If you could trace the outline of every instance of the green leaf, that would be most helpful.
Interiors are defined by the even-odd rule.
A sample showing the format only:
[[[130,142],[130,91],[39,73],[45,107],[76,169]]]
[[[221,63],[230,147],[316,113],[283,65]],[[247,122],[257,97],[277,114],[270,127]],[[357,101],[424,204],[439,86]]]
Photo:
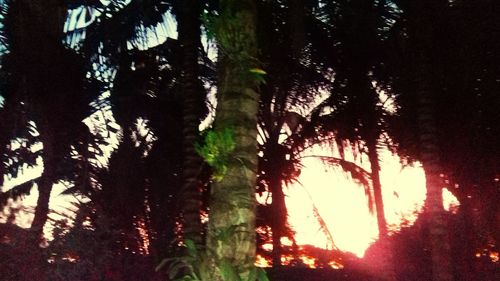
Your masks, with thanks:
[[[249,71],[252,73],[260,75],[266,75],[267,73],[267,72],[259,68],[251,68]]]
[[[223,130],[213,131],[215,130],[210,130],[205,133],[204,142],[203,146],[199,143],[195,144],[195,150],[213,170],[213,179],[219,181],[223,178],[227,171],[227,163],[231,153],[234,149],[236,145],[234,139],[234,130],[230,128],[224,128]]]
[[[241,279],[238,274],[236,270],[233,266],[227,259],[224,259],[220,261],[220,270],[221,276],[224,281],[241,281]]]
[[[188,255],[192,257],[197,257],[197,251],[196,246],[194,242],[195,241],[189,240],[191,239],[186,239],[184,242],[188,251]]]
[[[168,271],[168,275],[170,279],[174,279],[179,273],[182,270],[180,269],[186,268],[191,269],[191,266],[181,261],[179,261],[174,263],[170,266],[169,267]]]
[[[252,267],[250,271],[248,276],[247,281],[253,281],[257,280],[257,269],[254,265],[254,267]]]
[[[261,268],[257,268],[257,280],[260,281],[269,281],[269,279],[265,270]]]
[[[195,281],[200,279],[194,278],[195,277],[188,275],[186,275],[182,277],[176,280],[179,281]]]

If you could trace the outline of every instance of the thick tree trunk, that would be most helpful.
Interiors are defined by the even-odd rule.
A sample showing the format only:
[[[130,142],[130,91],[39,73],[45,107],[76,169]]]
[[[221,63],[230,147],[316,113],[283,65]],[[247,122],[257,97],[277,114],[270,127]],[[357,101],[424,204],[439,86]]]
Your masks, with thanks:
[[[183,182],[181,198],[182,202],[182,210],[184,239],[192,240],[199,247],[203,246],[202,231],[202,226],[200,218],[200,214],[202,203],[202,193],[200,189],[199,177],[202,165],[202,160],[195,150],[195,143],[199,134],[199,127],[200,114],[199,101],[204,99],[202,88],[198,79],[199,74],[198,59],[198,50],[200,34],[200,8],[199,1],[195,0],[184,0],[179,2],[178,21],[179,39],[182,55],[182,76],[181,80],[183,92],[183,154]]]
[[[257,91],[258,82],[249,75],[251,68],[258,67],[257,59],[257,52],[255,12],[256,12],[255,2],[251,0],[221,0],[220,27],[216,32],[220,53],[218,60],[220,66],[215,131],[221,131],[227,128],[234,132],[235,149],[228,156],[227,171],[221,180],[212,184],[207,245],[213,269],[213,276],[210,280],[216,281],[221,280],[221,270],[225,264],[230,263],[242,280],[247,280],[250,270],[254,267],[256,247],[255,220],[256,205],[255,192],[258,157],[257,152],[257,119],[259,96]]]

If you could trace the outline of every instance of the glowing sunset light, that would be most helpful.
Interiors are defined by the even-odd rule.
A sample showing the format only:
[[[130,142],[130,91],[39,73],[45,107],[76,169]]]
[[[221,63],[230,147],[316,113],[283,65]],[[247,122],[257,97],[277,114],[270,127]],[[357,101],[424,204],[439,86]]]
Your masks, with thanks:
[[[370,210],[364,187],[354,181],[349,175],[342,172],[338,169],[326,168],[319,160],[312,158],[305,158],[302,163],[306,166],[302,171],[299,180],[300,184],[292,185],[285,190],[287,207],[289,215],[289,223],[296,232],[295,239],[299,245],[310,245],[331,250],[327,239],[314,215],[312,204],[315,205],[334,241],[335,247],[342,251],[350,252],[362,258],[366,250],[378,237],[378,231],[374,208]],[[404,226],[411,226],[416,220],[418,215],[422,210],[426,196],[425,179],[424,171],[419,163],[412,165],[402,166],[399,158],[388,151],[380,151],[381,169],[380,175],[383,188],[384,207],[390,233],[397,231]],[[446,210],[452,210],[459,205],[458,201],[447,189],[443,189],[443,203]],[[369,162],[365,159],[358,159],[357,164],[369,171],[371,167],[365,167]]]
[[[458,206],[460,206],[460,204],[458,200],[448,189],[444,188],[442,192],[443,200],[443,206],[446,211],[450,211],[456,214]]]
[[[257,254],[255,263],[253,264],[258,267],[271,267],[270,260],[267,259],[262,256],[263,255]]]
[[[341,269],[345,267],[341,264],[334,261],[331,261],[327,264],[330,266],[334,269]]]
[[[311,268],[316,268],[316,259],[305,255],[300,255],[299,257],[302,262],[306,265]]]

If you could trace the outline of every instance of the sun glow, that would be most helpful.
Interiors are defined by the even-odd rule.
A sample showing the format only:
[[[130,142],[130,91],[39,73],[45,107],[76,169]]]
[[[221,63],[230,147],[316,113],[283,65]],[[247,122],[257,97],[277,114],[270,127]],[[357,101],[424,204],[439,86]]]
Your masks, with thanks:
[[[456,213],[460,204],[458,200],[448,189],[444,188],[443,189],[442,193],[443,199],[443,206],[446,211],[451,211],[452,213]]]
[[[325,222],[327,231],[329,231],[334,241],[335,247],[342,251],[350,252],[359,257],[363,257],[366,250],[378,237],[378,230],[374,207],[370,208],[364,187],[354,181],[350,175],[343,173],[338,169],[326,168],[320,161],[313,158],[306,158],[302,161],[305,167],[302,171],[299,180],[301,184],[292,185],[286,189],[286,202],[289,215],[289,223],[296,232],[295,238],[298,245],[312,245],[319,248],[332,249],[323,230],[314,214],[314,207]],[[388,151],[380,151],[381,169],[380,176],[383,188],[384,209],[390,232],[395,232],[406,226],[410,226],[416,221],[418,214],[422,211],[426,196],[425,179],[425,174],[420,164],[402,166],[399,158]],[[447,189],[443,189],[443,203],[446,210],[454,210],[460,203]],[[369,171],[369,161],[365,159],[349,159]],[[319,154],[316,147],[314,154]]]

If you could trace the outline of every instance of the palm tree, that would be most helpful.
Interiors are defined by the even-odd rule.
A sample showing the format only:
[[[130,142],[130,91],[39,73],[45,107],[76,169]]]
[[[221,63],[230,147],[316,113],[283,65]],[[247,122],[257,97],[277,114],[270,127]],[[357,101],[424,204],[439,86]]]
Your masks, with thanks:
[[[381,234],[387,231],[380,193],[378,174],[378,156],[376,150],[380,128],[374,125],[381,111],[376,105],[377,93],[372,89],[367,65],[356,65],[357,73],[350,68],[356,61],[367,64],[374,60],[364,56],[365,60],[351,59],[367,52],[360,48],[374,45],[364,43],[355,45],[356,39],[348,34],[365,34],[373,27],[371,22],[361,25],[361,30],[351,30],[351,26],[360,26],[353,17],[359,9],[355,7],[343,8],[352,12],[344,16],[349,22],[342,25],[345,30],[335,27],[346,34],[341,40],[342,46],[347,45],[340,53],[345,54],[342,58],[343,64],[339,65],[337,59],[332,61],[322,52],[326,41],[335,46],[331,33],[332,27],[319,20],[317,15],[310,12],[299,15],[304,18],[302,27],[297,26],[298,10],[305,11],[313,10],[302,3],[291,3],[291,7],[284,8],[268,3],[260,9],[259,26],[263,26],[259,33],[263,62],[268,66],[266,84],[262,88],[259,122],[262,155],[259,175],[260,191],[266,190],[272,193],[271,211],[263,213],[271,216],[267,219],[271,226],[273,246],[273,266],[281,265],[281,247],[280,238],[286,234],[286,210],[283,189],[283,183],[295,180],[300,171],[300,160],[304,149],[315,144],[340,144],[339,148],[343,150],[342,140],[349,139],[356,143],[370,135],[372,140],[369,152],[373,167],[372,178],[377,200],[379,220],[383,226]],[[342,168],[367,185],[368,173],[357,172],[363,169],[343,158],[316,156],[330,165]],[[281,23],[275,24],[272,18],[288,18],[293,14],[293,19],[288,20],[284,28]],[[332,95],[318,105],[321,98],[321,90],[332,90]],[[330,68],[334,68],[336,78],[334,83],[328,78],[331,72]],[[309,36],[299,35],[302,39],[297,41],[294,35],[307,31]],[[371,208],[371,191],[367,191]],[[331,115],[324,113],[333,108]],[[295,46],[290,46],[289,41],[295,42]],[[372,36],[363,40],[373,40]],[[327,228],[324,232],[329,236]],[[339,88],[341,84],[348,85]],[[363,136],[358,132],[363,130]],[[367,71],[360,70],[364,67]]]
[[[314,125],[303,123],[307,118],[295,112],[312,105],[318,93],[318,88],[330,83],[318,69],[323,69],[317,61],[303,58],[306,51],[307,39],[305,29],[310,26],[304,22],[311,20],[311,15],[301,13],[306,10],[304,3],[295,2],[286,7],[274,2],[260,3],[258,26],[259,44],[262,51],[261,58],[263,64],[267,66],[266,84],[261,87],[261,101],[259,109],[259,139],[261,156],[259,160],[259,187],[258,192],[267,191],[272,197],[272,201],[269,206],[261,206],[262,209],[271,209],[260,214],[263,223],[271,226],[273,248],[272,255],[273,267],[281,267],[282,248],[280,239],[284,236],[289,236],[293,241],[293,236],[287,226],[287,212],[285,202],[284,185],[295,180],[300,172],[300,152],[306,140],[313,141]],[[273,18],[281,18],[286,19],[285,25],[275,22]],[[289,41],[295,42],[290,46]],[[298,140],[293,143],[291,139]],[[287,130],[289,134],[285,137]]]
[[[430,93],[431,90],[426,77],[430,71],[425,56],[419,64],[419,72],[416,73],[416,80],[415,84],[418,85],[416,89],[418,97],[418,113],[421,157],[424,167],[426,178],[427,195],[426,202],[426,212],[430,218],[431,237],[430,237],[433,265],[433,280],[440,281],[446,281],[453,280],[453,276],[451,273],[451,266],[449,252],[449,242],[447,242],[447,229],[444,217],[442,190],[442,181],[440,175],[439,157],[434,119],[433,115],[434,105],[433,99]]]
[[[426,178],[427,196],[425,204],[425,213],[428,220],[427,224],[429,229],[429,242],[431,251],[432,271],[432,278],[436,281],[448,281],[453,280],[453,276],[450,252],[450,244],[447,233],[447,223],[444,217],[442,190],[444,184],[439,174],[445,173],[441,167],[437,126],[437,109],[436,104],[438,93],[442,92],[434,78],[439,77],[439,68],[432,68],[432,60],[440,60],[439,54],[434,49],[435,40],[439,40],[439,28],[443,28],[441,20],[440,26],[435,24],[435,20],[443,17],[443,12],[447,10],[448,4],[443,1],[422,1],[418,3],[400,2],[407,25],[406,26],[412,46],[411,60],[414,65],[413,74],[408,73],[408,83],[414,90],[406,89],[413,94],[412,99],[415,109],[412,113],[416,120],[416,136],[419,141],[418,151],[419,159],[423,164]],[[407,110],[412,109],[407,106]]]
[[[207,242],[207,248],[213,270],[211,280],[222,280],[223,270],[228,263],[234,268],[234,272],[244,280],[248,278],[255,260],[256,243],[255,228],[255,190],[257,170],[257,117],[259,101],[258,87],[260,82],[252,71],[259,68],[256,34],[255,2],[251,0],[225,0],[220,2],[220,17],[216,19],[213,26],[219,48],[218,102],[214,130],[220,134],[231,134],[234,142],[234,148],[227,157],[227,169],[222,178],[212,184]]]
[[[400,154],[411,159],[421,159],[417,122],[417,117],[420,113],[416,110],[419,97],[415,91],[415,73],[423,73],[424,69],[408,68],[408,65],[425,65],[428,81],[423,84],[432,97],[433,116],[435,129],[434,134],[438,147],[440,171],[449,181],[450,190],[460,201],[459,213],[462,219],[460,227],[466,230],[461,236],[462,241],[453,252],[453,257],[458,259],[451,263],[457,266],[456,271],[466,280],[480,278],[474,271],[476,249],[486,244],[477,235],[478,229],[487,229],[486,223],[480,226],[481,209],[490,214],[496,213],[494,209],[486,206],[497,206],[488,202],[498,199],[493,180],[498,170],[498,153],[490,149],[497,140],[493,137],[498,130],[498,124],[492,121],[493,108],[498,107],[499,101],[491,95],[496,87],[492,77],[498,72],[492,65],[499,59],[491,50],[499,44],[490,39],[495,37],[493,30],[486,28],[495,25],[496,18],[489,12],[492,2],[488,1],[480,2],[460,1],[453,3],[434,3],[432,8],[417,7],[410,5],[405,1],[397,1],[401,9],[401,15],[391,32],[392,47],[388,61],[391,85],[400,108],[394,119],[396,125],[391,133],[398,144]],[[427,18],[434,17],[432,29],[425,18],[417,20],[420,14],[425,14]],[[424,42],[416,42],[423,38]],[[495,221],[490,217],[487,221]]]
[[[63,168],[71,165],[71,145],[87,135],[88,129],[81,121],[90,113],[89,103],[92,97],[87,90],[89,86],[85,77],[85,71],[83,61],[80,56],[62,46],[63,29],[66,7],[52,2],[48,3],[19,1],[9,3],[4,26],[9,51],[5,59],[8,74],[7,88],[12,99],[7,100],[25,105],[30,119],[34,121],[34,131],[38,133],[43,146],[41,154],[44,164],[44,169],[41,177],[37,182],[39,195],[31,230],[36,241],[40,240],[49,210],[48,206],[53,183],[58,180],[67,178]],[[64,78],[68,75],[72,78]],[[52,20],[43,20],[48,18]]]
[[[151,223],[151,237],[155,255],[158,261],[165,257],[171,242],[175,239],[175,224],[179,214],[174,205],[182,206],[184,219],[183,230],[187,238],[195,241],[200,246],[202,229],[199,217],[201,201],[200,202],[199,182],[201,162],[194,150],[194,143],[198,135],[198,123],[204,112],[205,93],[199,80],[200,14],[202,4],[197,1],[152,1],[146,4],[136,0],[126,6],[124,1],[112,1],[108,4],[92,5],[88,6],[97,18],[88,26],[72,28],[68,38],[72,45],[76,45],[85,33],[86,38],[78,47],[94,61],[108,61],[108,65],[103,65],[108,73],[117,68],[121,77],[117,77],[114,82],[115,86],[111,96],[113,113],[119,124],[125,129],[133,125],[135,117],[147,120],[155,139],[146,161],[148,168],[145,181],[149,183],[141,186],[148,192]],[[179,40],[170,39],[154,48],[150,46],[163,40],[164,33],[169,27],[165,22],[165,12],[171,7],[178,21]],[[103,36],[105,30],[117,28],[124,31],[110,36]],[[168,132],[176,128],[183,133],[183,142],[180,136]],[[148,38],[150,34],[156,36],[157,42],[152,44]],[[144,52],[126,49],[148,49]],[[191,12],[193,7],[199,7],[195,13]],[[78,13],[85,13],[85,9],[79,9]]]
[[[202,205],[202,194],[200,188],[200,179],[203,163],[201,158],[195,150],[195,143],[199,134],[198,128],[202,114],[203,104],[205,100],[205,92],[199,79],[200,73],[199,69],[198,56],[200,48],[200,30],[201,6],[200,1],[194,0],[189,1],[180,1],[174,9],[177,16],[179,36],[179,45],[182,55],[182,72],[181,81],[183,105],[183,182],[181,198],[183,208],[182,212],[184,239],[192,240],[200,248],[203,244],[202,234],[203,230],[200,218],[200,213]]]
[[[336,98],[330,98],[327,102],[336,109],[332,113],[330,130],[336,131],[339,136],[349,140],[353,143],[362,144],[362,152],[367,153],[371,168],[371,183],[379,232],[380,243],[386,245],[384,254],[385,266],[383,273],[385,280],[395,280],[391,254],[392,250],[387,240],[388,234],[382,195],[382,187],[380,179],[380,162],[378,150],[381,146],[380,139],[381,135],[384,131],[384,114],[377,88],[372,85],[376,78],[373,73],[381,61],[382,50],[381,46],[383,34],[379,31],[383,22],[382,16],[385,11],[385,1],[379,1],[377,7],[374,1],[347,1],[327,5],[326,10],[330,24],[338,38],[339,57],[338,62],[333,63],[335,72]]]

